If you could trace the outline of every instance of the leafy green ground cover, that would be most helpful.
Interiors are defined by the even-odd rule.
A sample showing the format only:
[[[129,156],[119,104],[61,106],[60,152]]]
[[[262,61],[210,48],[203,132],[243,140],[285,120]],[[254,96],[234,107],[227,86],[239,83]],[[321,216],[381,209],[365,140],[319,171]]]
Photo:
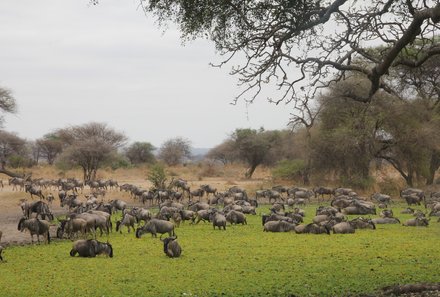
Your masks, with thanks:
[[[343,296],[374,291],[386,285],[422,282],[438,282],[440,278],[439,261],[440,225],[434,217],[429,227],[410,228],[399,225],[381,225],[375,230],[359,230],[353,235],[300,235],[292,233],[262,233],[261,216],[248,216],[248,225],[228,226],[226,231],[213,230],[211,225],[202,223],[195,225],[186,224],[177,229],[178,239],[183,249],[182,258],[170,259],[164,255],[161,242],[147,234],[137,240],[133,233],[128,234],[125,229],[122,235],[113,231],[109,239],[114,248],[114,258],[99,257],[88,259],[68,256],[72,243],[67,240],[54,242],[49,245],[17,246],[6,249],[4,253],[5,262],[0,264],[0,296],[289,296]],[[312,218],[316,205],[306,207],[308,222]],[[404,220],[411,216],[397,214],[403,205],[394,208],[396,216]],[[258,212],[268,211],[265,207]],[[105,236],[98,239],[107,240]]]

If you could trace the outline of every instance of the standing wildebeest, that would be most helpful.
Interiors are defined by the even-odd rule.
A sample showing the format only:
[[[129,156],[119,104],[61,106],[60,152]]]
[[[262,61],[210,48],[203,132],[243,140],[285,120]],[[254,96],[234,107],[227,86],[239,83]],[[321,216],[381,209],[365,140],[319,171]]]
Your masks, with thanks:
[[[32,213],[36,213],[36,217],[40,216],[42,218],[41,219],[45,220],[47,215],[49,220],[53,220],[55,218],[54,217],[50,210],[48,205],[44,202],[43,201],[27,202],[26,201],[21,204],[22,212],[23,210],[23,215],[27,218],[31,218]]]
[[[168,237],[164,239],[160,238],[164,245],[164,252],[167,256],[171,258],[176,258],[181,256],[182,250],[178,242],[177,241],[177,236],[172,236],[174,237]]]
[[[41,189],[38,188],[31,184],[25,184],[25,192],[31,193],[30,194],[32,199],[33,199],[33,195],[35,195],[39,197],[40,199],[44,199],[45,198],[43,194],[42,193]]]
[[[390,204],[391,202],[392,201],[390,196],[385,194],[377,193],[375,193],[371,195],[371,199],[373,199],[377,201],[378,203],[382,203],[386,205]]]
[[[73,243],[73,246],[70,252],[70,256],[74,257],[78,253],[80,257],[95,257],[100,254],[105,254],[111,258],[113,255],[113,249],[111,244],[107,242],[107,243],[100,242],[96,240],[91,239],[87,240],[78,240]]]
[[[133,231],[135,231],[135,227],[136,217],[128,213],[125,213],[123,216],[122,220],[117,221],[116,224],[116,231],[120,231],[121,235],[122,233],[122,226],[126,226],[128,229],[128,233],[130,233],[130,227],[134,228],[133,229]]]
[[[217,189],[210,186],[211,185],[206,184],[205,185],[201,185],[200,188],[205,191],[208,197],[210,193],[211,194],[215,195],[215,194],[217,191]]]
[[[117,210],[125,211],[123,210],[127,207],[127,203],[125,201],[118,199],[110,201],[111,206],[112,204],[112,209],[116,211]]]
[[[33,236],[37,234],[37,239],[39,243],[40,241],[38,236],[43,235],[47,237],[47,242],[50,243],[50,236],[49,229],[50,225],[48,221],[35,218],[28,219],[24,218],[21,218],[18,224],[18,230],[22,232],[27,229],[30,232],[31,236],[31,240],[33,244]]]
[[[323,199],[324,199],[324,195],[328,195],[330,199],[334,193],[334,189],[326,187],[319,186],[319,187],[314,188],[313,190],[315,198],[319,198],[319,196]]]
[[[65,231],[67,234],[68,238],[72,239],[75,234],[76,234],[78,238],[78,234],[81,234],[85,239],[87,232],[93,233],[92,232],[91,228],[88,224],[86,220],[79,218],[70,218],[67,220],[60,220],[60,225],[57,229],[57,238],[63,239],[62,238]]]
[[[175,235],[174,230],[174,224],[170,222],[165,220],[155,219],[151,219],[149,222],[142,227],[136,229],[136,238],[140,238],[144,233],[151,233],[153,237],[157,237],[157,233],[161,234],[168,233],[170,237],[174,235]]]
[[[220,231],[222,227],[224,231],[225,229],[226,231],[226,218],[223,214],[216,211],[215,211],[211,213],[209,218],[210,220],[213,224],[213,228],[218,227],[218,228]]]
[[[18,186],[19,190],[23,190],[25,184],[25,180],[22,178],[14,177],[10,179],[9,180],[9,185],[12,185],[13,189],[12,187],[13,192],[14,190],[18,190],[17,188]]]

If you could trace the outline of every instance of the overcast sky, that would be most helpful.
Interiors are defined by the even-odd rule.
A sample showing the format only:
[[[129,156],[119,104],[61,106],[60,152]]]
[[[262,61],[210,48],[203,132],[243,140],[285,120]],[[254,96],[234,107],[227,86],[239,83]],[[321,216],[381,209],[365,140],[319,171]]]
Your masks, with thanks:
[[[230,104],[239,91],[236,85],[236,78],[228,74],[232,65],[220,69],[209,66],[209,62],[219,62],[222,58],[215,54],[213,45],[207,41],[197,41],[182,46],[179,33],[173,29],[162,33],[152,18],[144,15],[136,0],[101,0],[99,6],[90,6],[87,0],[1,0],[0,5],[0,87],[11,89],[18,104],[18,114],[6,116],[5,129],[28,139],[36,139],[55,129],[92,122],[103,122],[128,136],[129,142],[146,141],[158,147],[166,140],[176,137],[188,138],[194,147],[212,147],[222,142],[237,128],[285,129],[291,110],[289,106],[268,104],[264,96],[248,107],[243,101],[234,106]]]

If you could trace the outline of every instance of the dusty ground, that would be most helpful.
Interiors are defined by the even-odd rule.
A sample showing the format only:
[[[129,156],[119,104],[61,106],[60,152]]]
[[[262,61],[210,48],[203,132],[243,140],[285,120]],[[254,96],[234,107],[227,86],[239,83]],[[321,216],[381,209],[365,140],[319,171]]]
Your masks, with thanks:
[[[31,242],[31,237],[29,233],[23,233],[17,230],[18,223],[23,214],[20,205],[22,200],[26,199],[32,201],[30,194],[20,191],[13,190],[12,186],[8,185],[7,176],[2,176],[4,188],[0,188],[0,230],[4,233],[1,242],[3,246],[22,244],[26,244]],[[178,176],[186,179],[193,190],[202,184],[208,184],[216,188],[220,191],[225,190],[235,185],[245,188],[251,193],[257,189],[270,187],[271,183],[268,173],[264,171],[256,172],[255,178],[251,180],[242,179],[243,172],[236,169],[225,172],[220,172],[221,177],[201,177],[201,173],[207,168],[191,167],[174,168],[171,172],[177,178],[176,172],[183,173]],[[100,172],[100,178],[107,179],[111,178],[117,180],[119,184],[130,183],[148,189],[151,185],[146,178],[147,172],[143,169],[131,169],[110,172],[104,171]],[[60,177],[81,177],[80,173],[76,172],[60,173],[54,168],[39,168],[33,169],[33,178],[43,177],[44,178],[56,179]],[[113,199],[121,199],[125,201],[130,205],[138,205],[139,203],[133,200],[128,193],[115,190],[107,193],[103,200],[106,201]],[[58,190],[54,189],[43,189],[44,196],[51,192],[55,197],[55,201],[51,204],[51,209],[55,216],[64,215],[68,210],[60,207],[58,196]],[[87,186],[82,194],[81,192],[79,198],[85,202],[85,195],[90,192]],[[56,228],[55,223],[51,228],[51,233],[52,237],[56,237]]]

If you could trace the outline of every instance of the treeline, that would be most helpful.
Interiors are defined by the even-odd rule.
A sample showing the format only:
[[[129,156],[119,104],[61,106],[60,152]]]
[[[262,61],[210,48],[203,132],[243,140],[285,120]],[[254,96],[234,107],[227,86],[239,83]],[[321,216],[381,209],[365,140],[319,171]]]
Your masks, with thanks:
[[[440,57],[434,56],[418,68],[402,66],[388,76],[387,85],[393,86],[393,90],[377,91],[370,101],[353,100],[353,97],[365,98],[371,87],[371,81],[354,74],[347,74],[344,80],[334,81],[322,89],[322,93],[309,97],[296,99],[289,128],[284,130],[236,129],[228,138],[208,152],[205,159],[223,164],[240,162],[247,165],[246,177],[250,178],[259,165],[271,166],[275,177],[300,180],[305,184],[331,178],[341,184],[365,187],[372,183],[372,167],[385,164],[395,169],[409,186],[424,184],[429,185],[435,183],[435,175],[440,166],[440,91],[438,87],[440,75]],[[90,123],[56,130],[34,141],[27,141],[12,133],[0,130],[0,172],[15,176],[9,168],[29,167],[42,161],[65,168],[79,166],[83,171],[85,180],[95,180],[97,170],[105,166],[117,168],[161,161],[171,167],[191,160],[191,141],[184,138],[178,137],[167,140],[157,150],[150,142],[137,142],[128,144],[125,135],[102,123]],[[2,110],[12,112],[16,108],[9,92],[0,92],[0,102],[10,103]]]

